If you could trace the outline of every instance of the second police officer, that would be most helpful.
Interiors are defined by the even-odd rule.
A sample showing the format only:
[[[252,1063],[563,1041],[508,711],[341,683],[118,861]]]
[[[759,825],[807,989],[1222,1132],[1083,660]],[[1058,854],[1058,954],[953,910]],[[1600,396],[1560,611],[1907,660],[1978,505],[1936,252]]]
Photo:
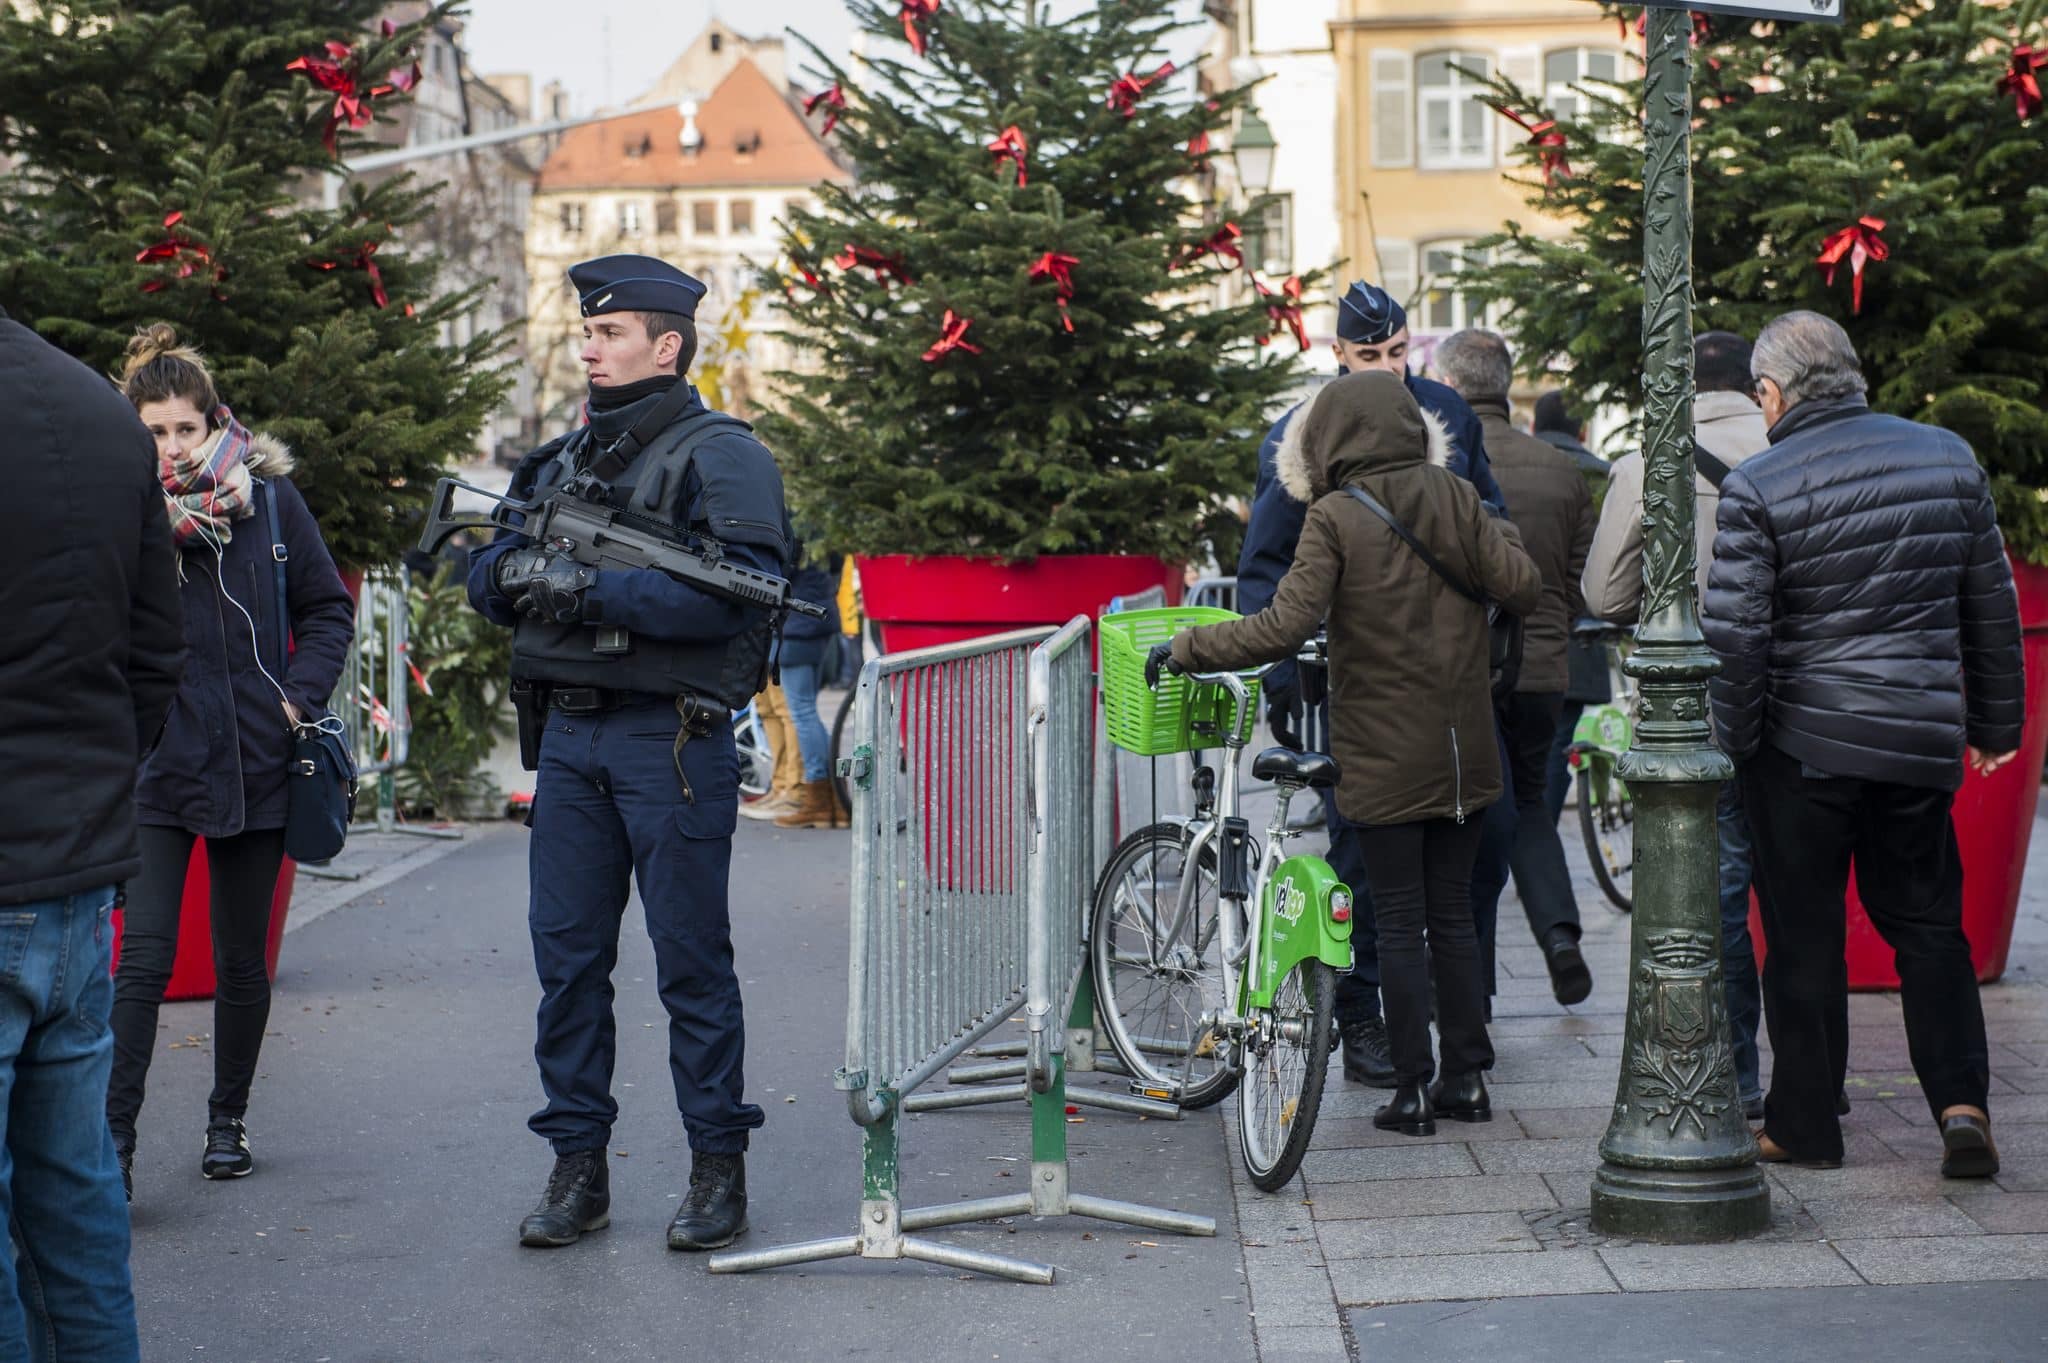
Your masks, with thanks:
[[[512,670],[529,762],[538,761],[530,854],[530,933],[541,990],[535,1051],[546,1103],[528,1122],[557,1156],[541,1202],[519,1227],[525,1246],[564,1246],[609,1222],[608,1140],[618,1109],[611,1093],[616,1038],[612,978],[630,879],[637,879],[669,1024],[670,1073],[693,1159],[689,1188],[666,1234],[670,1249],[705,1250],[729,1244],[746,1224],[745,1150],[764,1113],[743,1097],[743,1012],[730,935],[728,877],[739,781],[729,713],[758,689],[774,639],[769,612],[707,593],[657,570],[592,570],[508,530],[471,556],[467,593],[477,611],[514,631]],[[657,258],[617,254],[572,266],[568,276],[580,299],[589,423],[530,454],[513,473],[512,497],[543,497],[577,479],[579,492],[642,519],[715,540],[734,564],[786,577],[790,531],[777,464],[744,423],[706,408],[684,375],[696,352],[695,310],[706,286]]]

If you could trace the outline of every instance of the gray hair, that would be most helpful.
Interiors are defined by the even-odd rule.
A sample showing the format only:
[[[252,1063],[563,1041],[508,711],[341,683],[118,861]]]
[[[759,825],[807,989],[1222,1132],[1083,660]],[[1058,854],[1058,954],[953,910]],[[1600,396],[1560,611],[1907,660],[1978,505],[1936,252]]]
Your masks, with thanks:
[[[1511,388],[1513,375],[1510,349],[1504,339],[1495,333],[1479,329],[1467,329],[1455,333],[1439,344],[1433,358],[1442,371],[1443,380],[1468,400],[1506,399]]]
[[[1831,400],[1862,395],[1868,390],[1855,349],[1846,331],[1833,319],[1812,311],[1793,311],[1773,320],[1757,335],[1751,359],[1751,376],[1776,382],[1788,407],[1810,400]]]

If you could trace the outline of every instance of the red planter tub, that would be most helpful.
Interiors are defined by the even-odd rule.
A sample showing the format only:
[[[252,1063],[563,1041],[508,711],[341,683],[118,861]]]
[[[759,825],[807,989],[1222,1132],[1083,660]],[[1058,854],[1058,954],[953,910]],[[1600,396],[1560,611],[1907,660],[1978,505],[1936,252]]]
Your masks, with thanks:
[[[884,651],[897,652],[961,641],[1030,626],[1061,625],[1078,613],[1096,616],[1110,599],[1162,586],[1169,604],[1178,604],[1182,586],[1182,566],[1149,557],[1117,555],[1049,555],[1017,563],[977,557],[887,555],[857,558],[864,613],[879,625]]]
[[[2015,562],[2012,566],[2018,593],[2026,674],[2026,714],[2020,755],[1988,778],[1969,771],[1955,801],[1953,815],[1963,867],[1963,925],[1979,980],[1987,983],[2000,977],[2006,967],[2048,746],[2048,569]],[[1856,893],[1852,869],[1848,903],[1847,958],[1850,989],[1868,991],[1897,989],[1899,984],[1892,950],[1870,923]],[[1751,930],[1760,964],[1766,951],[1753,896]]]
[[[172,1001],[211,998],[216,988],[210,925],[210,885],[204,839],[196,839],[188,868],[181,905],[178,946],[165,998]],[[295,877],[295,862],[283,860],[273,896],[270,922],[266,940],[266,962],[269,975],[274,980]],[[117,969],[122,935],[121,913],[114,915],[115,936],[113,954]]]

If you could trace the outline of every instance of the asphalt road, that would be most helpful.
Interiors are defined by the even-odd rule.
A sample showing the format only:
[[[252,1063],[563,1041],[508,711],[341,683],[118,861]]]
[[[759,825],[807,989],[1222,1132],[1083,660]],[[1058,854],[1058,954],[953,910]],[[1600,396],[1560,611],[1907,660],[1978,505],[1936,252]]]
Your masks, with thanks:
[[[267,1044],[249,1115],[257,1173],[237,1183],[208,1184],[197,1173],[211,1068],[209,1004],[168,1005],[139,1137],[134,1263],[145,1359],[224,1363],[453,1363],[475,1360],[1092,1359],[1197,1363],[1254,1356],[1222,1135],[1213,1113],[1177,1124],[1095,1114],[1071,1128],[1074,1189],[1215,1216],[1218,1239],[1186,1239],[1067,1218],[933,1232],[954,1243],[1049,1262],[1060,1272],[1053,1287],[1015,1285],[918,1264],[850,1261],[736,1277],[710,1277],[701,1258],[668,1252],[663,1233],[687,1178],[688,1158],[667,1075],[663,1018],[637,905],[627,913],[618,983],[620,1124],[613,1136],[613,1224],[568,1250],[521,1249],[514,1229],[543,1187],[550,1154],[523,1124],[541,1099],[531,1054],[535,986],[525,931],[525,831],[507,826],[482,829],[450,856],[287,935]],[[735,938],[748,1005],[750,1095],[769,1112],[750,1159],[751,1227],[743,1248],[852,1233],[859,1194],[858,1136],[829,1077],[843,1059],[848,835],[743,826],[735,852]],[[1017,1192],[1028,1167],[1028,1115],[1018,1105],[920,1116],[906,1125],[904,1192],[909,1206]]]

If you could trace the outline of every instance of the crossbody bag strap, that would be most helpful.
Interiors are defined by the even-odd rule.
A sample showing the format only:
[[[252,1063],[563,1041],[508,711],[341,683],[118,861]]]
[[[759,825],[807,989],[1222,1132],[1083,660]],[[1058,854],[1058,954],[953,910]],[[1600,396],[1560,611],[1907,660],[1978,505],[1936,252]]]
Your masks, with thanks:
[[[1697,472],[1718,492],[1732,470],[1730,465],[1711,453],[1695,441],[1693,448],[1693,459]]]
[[[273,480],[262,480],[259,484],[262,490],[273,565],[276,602],[275,616],[278,635],[278,682],[281,688],[288,665],[288,642],[290,623],[288,600],[287,568],[289,550],[281,535],[275,484]]]
[[[1416,553],[1429,568],[1462,597],[1483,607],[1489,604],[1486,598],[1474,591],[1459,578],[1448,570],[1436,556],[1409,532],[1387,508],[1376,499],[1357,487],[1345,487],[1344,491],[1355,498],[1380,519]]]

